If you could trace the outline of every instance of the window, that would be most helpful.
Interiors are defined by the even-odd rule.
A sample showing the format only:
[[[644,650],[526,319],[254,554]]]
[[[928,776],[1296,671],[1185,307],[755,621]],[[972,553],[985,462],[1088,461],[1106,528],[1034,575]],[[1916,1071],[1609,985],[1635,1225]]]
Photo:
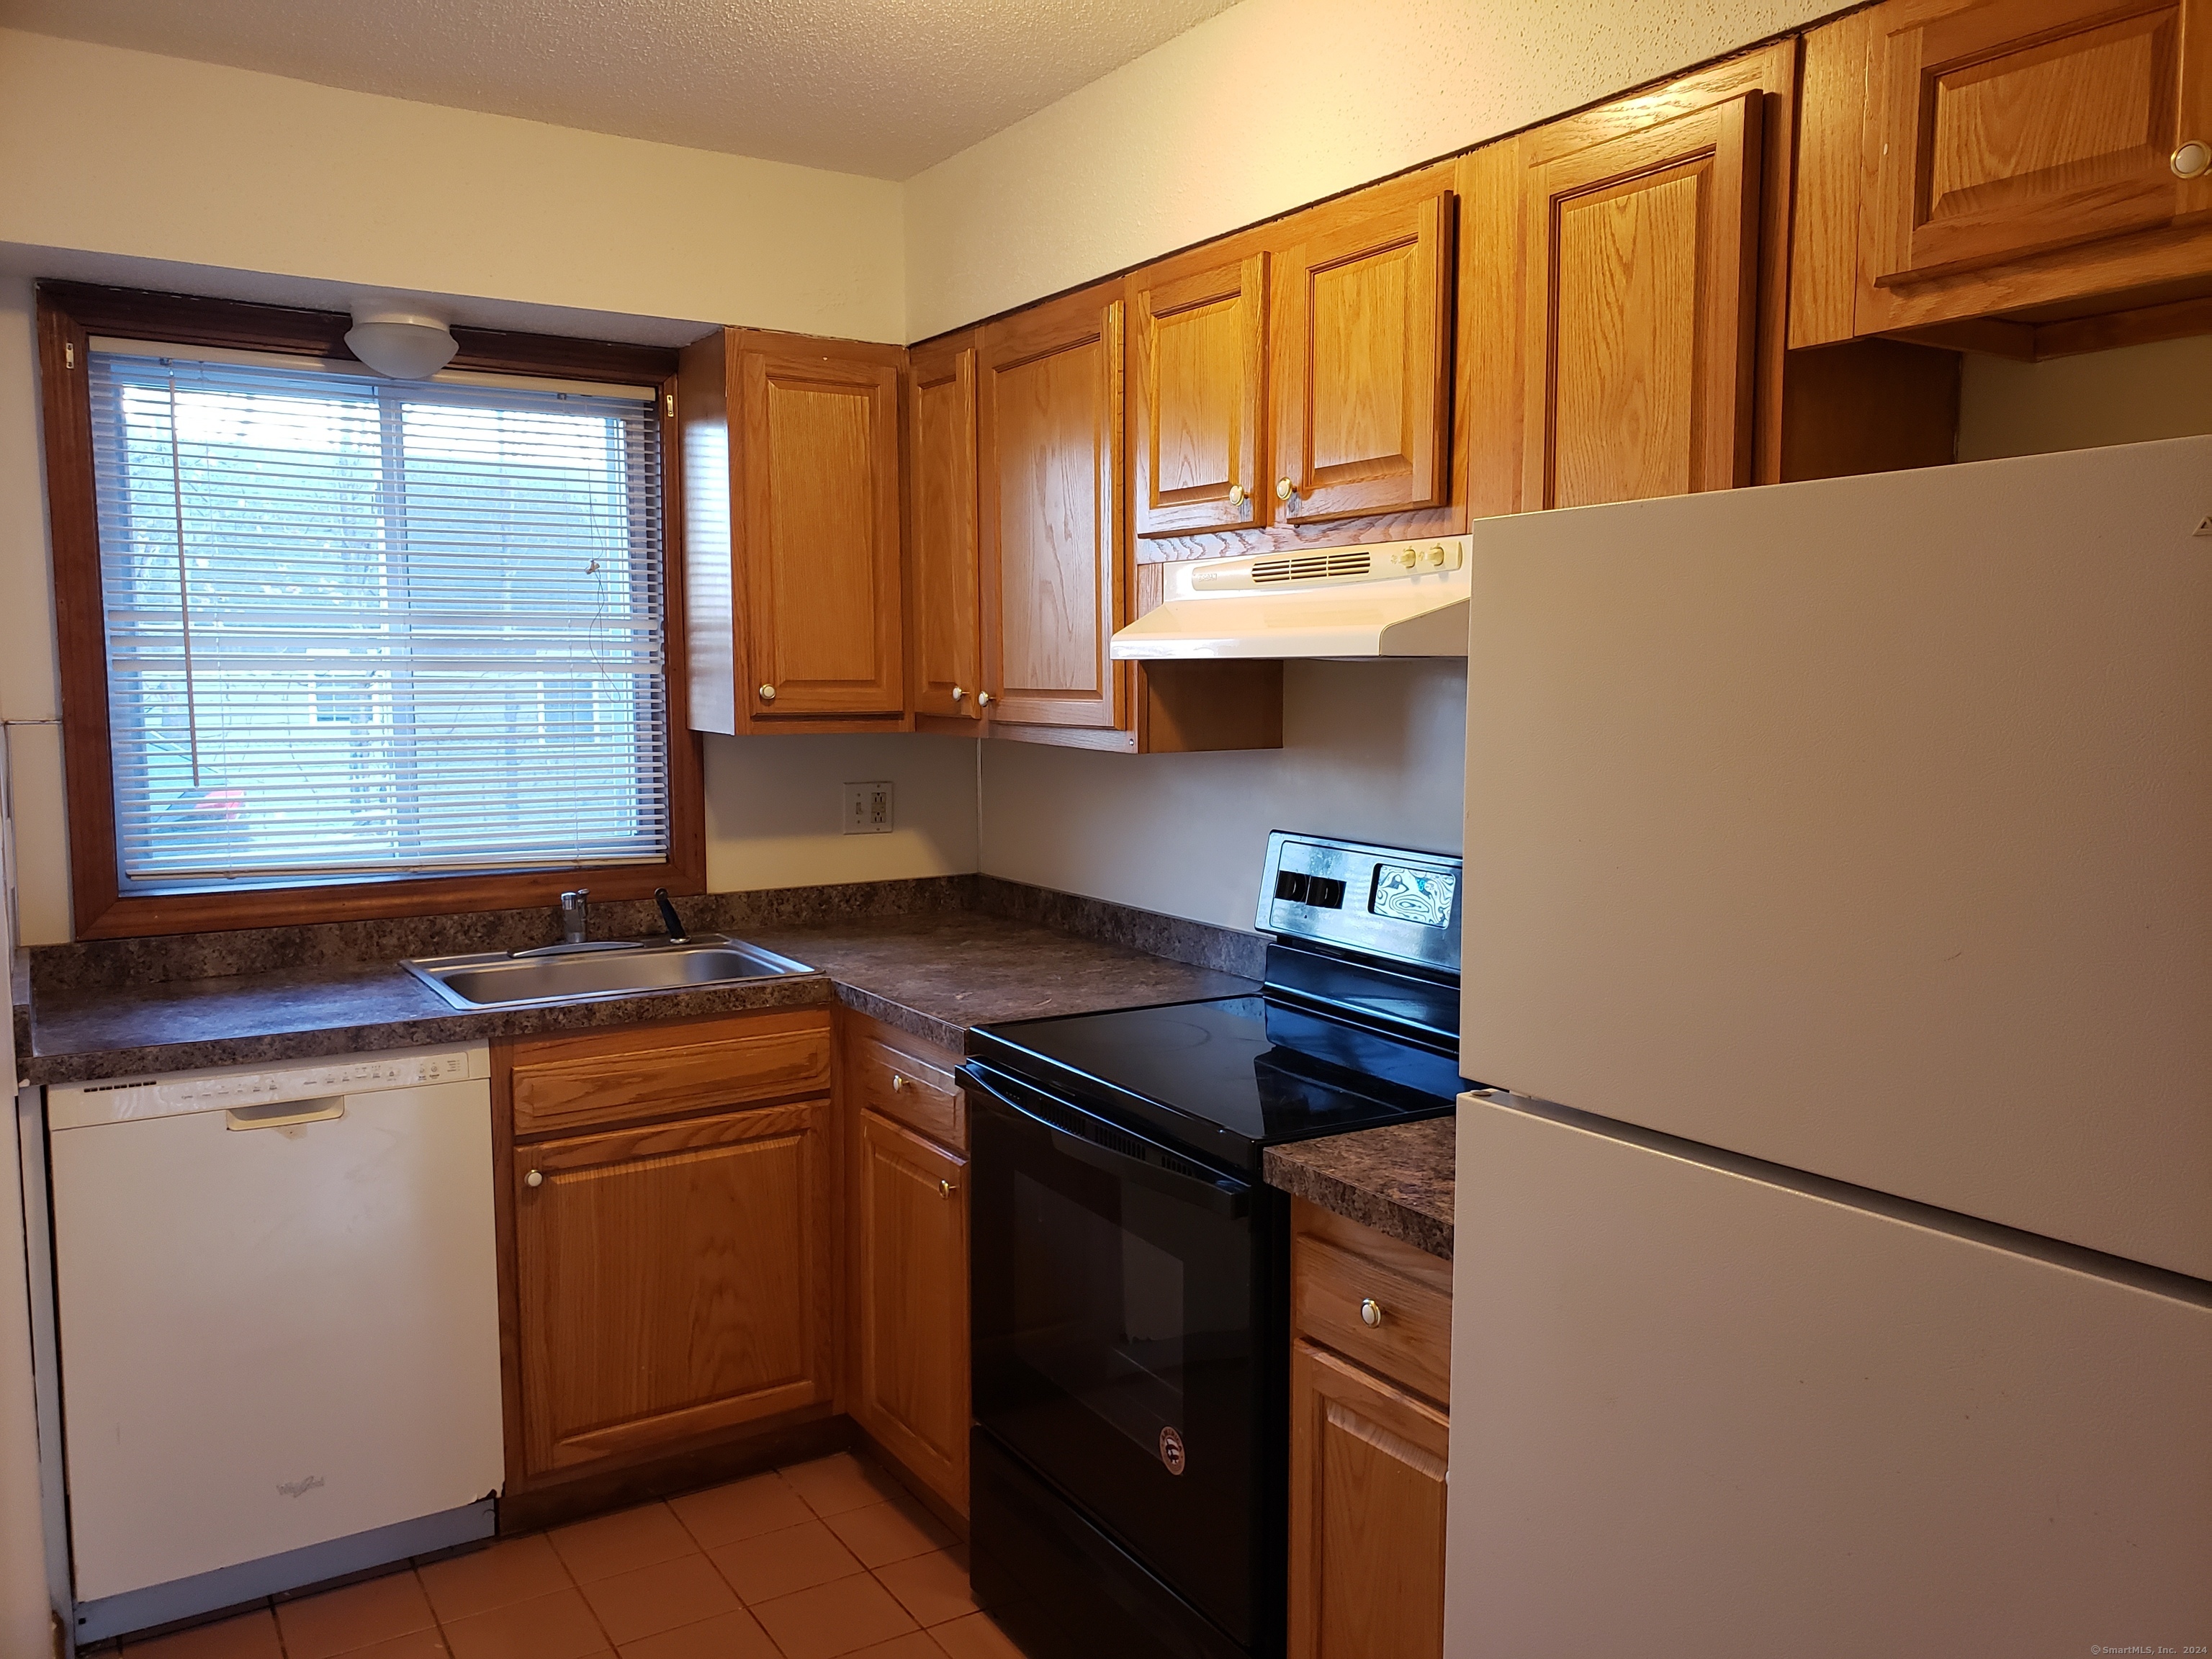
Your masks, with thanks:
[[[671,354],[605,347],[629,378],[582,378],[554,350],[504,348],[489,368],[471,363],[428,381],[384,380],[333,352],[245,348],[153,336],[155,326],[110,332],[97,301],[58,321],[64,386],[80,409],[90,525],[76,525],[56,489],[57,593],[79,592],[64,611],[73,859],[96,867],[76,872],[79,934],[528,902],[584,878],[605,896],[641,896],[656,884],[696,888],[696,768],[672,663],[661,448]],[[542,373],[516,374],[515,358],[546,357]]]

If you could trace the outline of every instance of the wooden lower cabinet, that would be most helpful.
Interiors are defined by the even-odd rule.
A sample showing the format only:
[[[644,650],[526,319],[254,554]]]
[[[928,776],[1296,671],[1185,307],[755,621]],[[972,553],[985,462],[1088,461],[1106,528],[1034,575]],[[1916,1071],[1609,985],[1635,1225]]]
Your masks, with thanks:
[[[1450,1269],[1447,1262],[1302,1200],[1293,1201],[1288,1650],[1291,1659],[1440,1659],[1443,1650],[1446,1539]]]
[[[1295,1659],[1366,1659],[1370,1655],[1418,1659],[1443,1654],[1448,1419],[1441,1410],[1310,1343],[1300,1340],[1292,1352],[1290,1655]]]
[[[501,1045],[495,1063],[500,1148],[509,1492],[698,1447],[752,1425],[830,1414],[836,1403],[841,1325],[842,1214],[828,1010],[794,1010],[526,1040]]]
[[[896,1458],[961,1513],[966,1510],[969,1420],[966,1160],[874,1111],[860,1113],[854,1242],[856,1335],[850,1413]]]

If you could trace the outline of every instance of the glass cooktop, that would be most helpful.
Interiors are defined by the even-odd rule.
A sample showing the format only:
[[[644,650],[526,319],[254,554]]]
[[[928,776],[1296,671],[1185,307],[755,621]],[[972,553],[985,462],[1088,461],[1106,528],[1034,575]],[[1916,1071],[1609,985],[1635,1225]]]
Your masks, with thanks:
[[[1078,1101],[1136,1115],[1184,1142],[1245,1161],[1258,1146],[1398,1120],[1449,1113],[1463,1087],[1454,1056],[1260,996],[1253,995],[1007,1023],[975,1030],[975,1059]]]

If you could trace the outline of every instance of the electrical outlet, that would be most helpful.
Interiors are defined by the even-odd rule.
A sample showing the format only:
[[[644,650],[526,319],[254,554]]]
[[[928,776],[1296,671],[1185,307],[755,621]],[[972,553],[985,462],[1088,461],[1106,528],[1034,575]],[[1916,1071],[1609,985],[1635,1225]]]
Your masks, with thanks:
[[[888,833],[893,829],[892,784],[888,780],[862,782],[848,782],[843,785],[843,833],[848,835]]]

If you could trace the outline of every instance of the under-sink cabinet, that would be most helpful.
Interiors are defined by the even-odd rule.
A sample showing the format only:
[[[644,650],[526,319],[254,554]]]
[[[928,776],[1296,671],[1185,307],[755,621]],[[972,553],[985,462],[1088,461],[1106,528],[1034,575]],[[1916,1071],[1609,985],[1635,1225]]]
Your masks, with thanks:
[[[1299,1199],[1292,1204],[1289,1633],[1290,1659],[1355,1659],[1387,1653],[1394,1659],[1432,1659],[1443,1652],[1451,1279],[1449,1263]]]
[[[511,1042],[495,1050],[495,1108],[507,1176],[501,1198],[509,1486],[674,1450],[744,1425],[834,1409],[837,1382],[840,1244],[830,1014],[809,1009]]]

